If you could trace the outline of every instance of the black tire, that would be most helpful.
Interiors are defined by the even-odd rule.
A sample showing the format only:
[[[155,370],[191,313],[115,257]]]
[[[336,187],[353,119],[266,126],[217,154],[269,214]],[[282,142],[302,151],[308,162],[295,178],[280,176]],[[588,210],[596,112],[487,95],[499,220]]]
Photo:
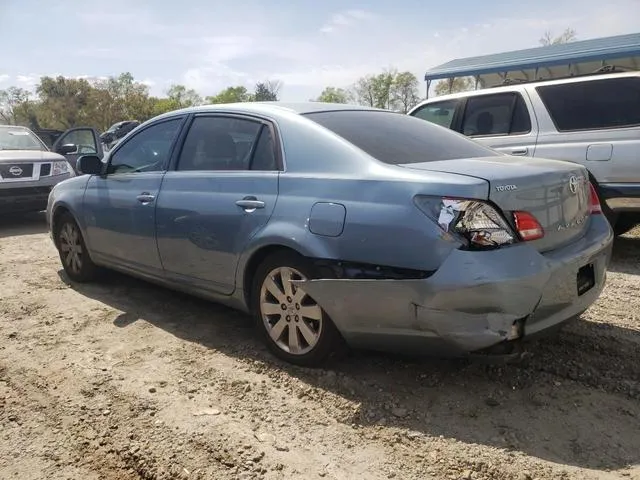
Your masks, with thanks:
[[[266,258],[258,268],[254,276],[250,295],[252,312],[261,335],[270,351],[277,357],[290,363],[307,367],[318,367],[325,363],[328,358],[341,343],[340,334],[326,312],[308,296],[302,297],[299,306],[295,301],[295,285],[293,292],[292,302],[287,303],[288,310],[282,307],[283,312],[270,314],[263,312],[261,303],[263,286],[268,276],[279,269],[286,268],[297,272],[307,279],[318,278],[318,272],[310,262],[303,257],[293,252],[287,251],[280,251]],[[301,348],[300,353],[292,353],[285,348],[283,337],[290,341],[289,333],[291,328],[295,328],[295,334],[300,346],[305,343],[305,348]],[[307,311],[316,314],[320,311],[321,323],[309,317],[306,321],[301,314],[298,318],[296,308],[306,308],[309,301],[313,303]],[[307,340],[301,331],[305,327],[318,335],[313,347]],[[280,332],[278,339],[274,339],[270,333],[278,322],[283,322],[284,326],[279,328]],[[265,300],[269,300],[275,308],[285,304],[278,304],[276,297],[265,291]],[[277,277],[276,284],[280,290],[285,290]],[[282,295],[286,295],[286,291],[281,291]]]
[[[90,257],[83,238],[82,233],[75,219],[69,214],[65,214],[56,222],[55,237],[55,243],[58,250],[61,262],[65,272],[70,279],[79,283],[85,283],[94,280],[97,276],[99,269],[93,262]],[[70,250],[75,249],[76,257]]]

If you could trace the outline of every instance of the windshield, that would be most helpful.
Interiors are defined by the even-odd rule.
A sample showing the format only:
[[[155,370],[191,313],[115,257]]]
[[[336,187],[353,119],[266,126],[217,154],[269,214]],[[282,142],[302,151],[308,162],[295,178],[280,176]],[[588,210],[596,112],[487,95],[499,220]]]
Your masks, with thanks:
[[[45,148],[41,141],[31,132],[25,128],[17,127],[0,127],[0,150],[45,150]]]
[[[408,115],[392,112],[370,110],[342,110],[309,113],[305,116],[337,134],[378,160],[390,164],[406,164],[468,158],[488,157],[502,155],[448,129]]]

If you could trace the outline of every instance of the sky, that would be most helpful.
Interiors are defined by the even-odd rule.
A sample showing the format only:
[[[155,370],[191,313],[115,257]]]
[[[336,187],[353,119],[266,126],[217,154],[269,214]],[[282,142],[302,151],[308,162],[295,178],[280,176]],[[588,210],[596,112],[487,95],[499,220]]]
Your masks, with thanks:
[[[0,90],[12,85],[32,89],[41,75],[97,78],[131,72],[136,80],[148,85],[152,94],[163,95],[171,84],[182,84],[195,89],[203,96],[213,95],[230,85],[244,85],[251,90],[256,82],[269,79],[282,81],[281,100],[304,101],[317,97],[325,86],[349,87],[360,77],[389,68],[413,72],[421,82],[421,93],[424,88],[423,77],[426,70],[453,59],[538,46],[540,37],[548,30],[559,35],[568,26],[576,31],[579,40],[640,31],[640,0],[536,0],[458,0],[454,2],[427,0],[289,0],[181,0],[0,0]]]

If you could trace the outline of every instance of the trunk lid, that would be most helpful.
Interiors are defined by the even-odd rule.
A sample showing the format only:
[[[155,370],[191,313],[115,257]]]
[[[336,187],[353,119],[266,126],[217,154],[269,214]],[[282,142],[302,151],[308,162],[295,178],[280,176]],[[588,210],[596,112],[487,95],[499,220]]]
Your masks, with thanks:
[[[583,235],[589,223],[589,203],[590,195],[588,171],[580,165],[561,161],[527,158],[526,160],[507,156],[492,157],[441,161],[401,165],[406,168],[462,174],[484,179],[489,183],[489,199],[502,210],[509,221],[513,225],[512,211],[527,211],[535,217],[544,229],[544,238],[529,242],[540,251],[546,251],[566,244]]]

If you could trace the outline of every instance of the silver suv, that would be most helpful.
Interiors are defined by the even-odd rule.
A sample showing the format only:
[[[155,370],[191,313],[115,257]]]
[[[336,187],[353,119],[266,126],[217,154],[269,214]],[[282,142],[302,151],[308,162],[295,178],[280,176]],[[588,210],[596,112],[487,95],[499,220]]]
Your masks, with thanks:
[[[24,213],[44,210],[47,205],[48,195],[53,186],[64,180],[75,176],[74,167],[78,156],[88,153],[103,155],[97,132],[93,128],[81,127],[67,130],[57,140],[50,151],[44,142],[27,127],[0,125],[0,214]]]
[[[561,79],[515,84],[440,96],[426,100],[412,109],[408,114],[449,128],[471,137],[478,142],[508,154],[566,160],[584,165],[588,169],[602,199],[603,209],[617,234],[624,234],[640,222],[640,71],[627,73],[595,74]]]

